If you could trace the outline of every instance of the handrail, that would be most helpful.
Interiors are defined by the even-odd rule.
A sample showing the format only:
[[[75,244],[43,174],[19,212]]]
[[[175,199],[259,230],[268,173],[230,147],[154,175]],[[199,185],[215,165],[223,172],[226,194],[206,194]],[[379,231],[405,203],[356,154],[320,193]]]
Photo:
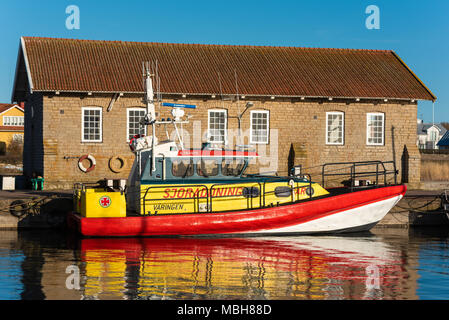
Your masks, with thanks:
[[[322,186],[326,185],[325,184],[325,176],[350,176],[351,188],[351,192],[355,186],[354,187],[354,182],[356,177],[361,177],[376,176],[376,187],[379,183],[379,175],[383,175],[384,181],[384,185],[387,185],[387,175],[394,174],[394,184],[397,184],[397,178],[398,170],[396,170],[395,161],[385,161],[375,160],[373,161],[349,162],[345,162],[327,163],[322,165]],[[349,175],[347,172],[339,173],[331,173],[325,172],[326,167],[335,166],[341,166],[343,165],[351,165],[347,167],[335,170],[350,169]],[[368,171],[356,172],[356,167],[369,166],[376,166],[376,171]],[[387,170],[385,164],[393,164],[393,170]]]
[[[199,202],[200,198],[205,198],[206,200],[207,207],[209,208],[209,190],[207,186],[202,184],[199,184],[195,185],[186,185],[186,188],[201,187],[201,189],[197,189],[194,193],[193,197],[186,198],[182,198],[182,200],[189,200],[193,199],[194,210],[196,209],[195,204],[197,205],[198,209],[198,210],[194,212],[199,212]],[[146,202],[155,201],[161,201],[180,200],[180,198],[164,198],[146,199],[150,189],[167,188],[172,188],[179,185],[162,185],[160,186],[156,186],[148,187],[145,192],[143,199],[142,197],[143,206],[143,210],[144,214],[146,212],[146,208],[145,204]],[[205,189],[208,196],[204,197],[199,197],[200,191]],[[196,203],[194,202],[197,201]]]
[[[313,183],[309,174],[304,174],[304,176],[308,176],[310,178],[306,181],[294,181],[293,178],[291,177],[287,177],[291,180],[285,181],[291,188],[291,195],[292,203],[299,200],[299,193],[295,200],[295,190],[304,188],[304,186],[295,186],[291,187],[290,182],[292,179],[294,183],[307,182],[309,183],[308,190],[310,190],[308,194],[310,200],[313,196],[313,192],[311,190],[313,190],[312,185]],[[262,190],[259,195],[259,203],[262,208],[266,206],[265,200],[266,196],[271,194],[275,194],[275,191],[265,191],[265,187],[268,181],[263,181],[263,189],[260,182],[254,181],[261,187],[258,189]],[[223,196],[213,196],[212,188],[217,186],[232,185],[239,184],[242,182],[233,182],[231,183],[225,183],[215,184],[211,186],[210,198],[211,206],[212,208],[212,202],[213,198],[219,198],[234,197],[234,195],[228,196],[227,195]],[[251,196],[251,200],[253,199]]]
[[[213,189],[217,186],[231,185],[238,184],[238,181],[233,183],[227,184],[228,183],[215,184],[211,185],[210,190],[210,207],[208,211],[212,213],[212,202],[213,198],[217,198],[234,197],[234,195],[228,196],[213,196]],[[253,183],[259,185],[259,204],[262,208],[262,194],[263,194],[265,199],[265,193],[262,192],[261,183],[256,181]],[[247,209],[249,209],[249,202],[251,198],[251,209],[253,206],[253,197],[249,196],[248,198],[247,196]],[[253,187],[252,185],[251,188]]]
[[[146,208],[147,202],[189,200],[193,200],[194,213],[200,213],[199,209],[200,199],[205,199],[207,207],[206,213],[213,213],[213,199],[232,198],[237,196],[235,195],[214,195],[213,191],[226,186],[241,185],[243,182],[236,181],[234,182],[215,183],[209,187],[203,184],[189,185],[182,186],[185,188],[198,188],[193,194],[193,196],[185,198],[147,198],[154,191],[152,190],[172,188],[178,187],[180,185],[167,185],[153,186],[146,188],[146,189],[142,198],[143,210],[143,216],[147,212]],[[247,209],[254,208],[254,202],[255,198],[258,198],[259,202],[259,207],[266,207],[266,198],[268,195],[275,194],[275,190],[266,192],[266,184],[278,180],[276,176],[275,179],[268,179],[268,181],[261,182],[257,181],[251,182],[255,185],[249,187],[259,187],[259,194],[257,197],[247,197]],[[304,187],[304,185],[300,186],[289,186],[293,178],[289,177],[290,178],[286,183],[291,189],[291,204],[299,200],[299,194],[295,191]],[[309,181],[295,181],[295,183],[307,182],[309,183],[308,190],[312,190],[312,182],[309,175],[303,175],[309,177]],[[201,191],[206,189],[206,196],[199,197]],[[309,191],[307,195],[312,199],[313,193]],[[234,200],[242,200],[240,197]],[[245,188],[249,186],[241,186]]]

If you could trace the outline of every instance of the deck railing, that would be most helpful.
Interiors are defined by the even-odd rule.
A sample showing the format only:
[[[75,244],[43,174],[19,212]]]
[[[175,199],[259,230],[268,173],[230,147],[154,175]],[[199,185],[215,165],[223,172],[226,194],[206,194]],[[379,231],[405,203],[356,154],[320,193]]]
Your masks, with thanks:
[[[194,211],[189,213],[209,213],[213,212],[214,201],[221,199],[232,201],[242,201],[242,197],[246,199],[246,208],[238,208],[239,210],[257,208],[267,207],[267,196],[275,194],[276,190],[270,191],[266,191],[267,184],[281,180],[286,183],[285,187],[289,187],[289,191],[284,191],[289,193],[290,201],[278,201],[277,206],[281,203],[292,203],[299,200],[299,192],[295,191],[305,187],[303,184],[299,186],[297,184],[303,182],[307,182],[308,186],[305,193],[311,198],[313,197],[312,186],[312,182],[309,175],[307,175],[309,179],[302,181],[294,180],[290,177],[272,177],[260,176],[265,178],[263,182],[256,181],[250,182],[243,186],[239,181],[228,183],[219,183],[208,186],[203,184],[197,185],[186,185],[182,187],[185,189],[197,189],[187,197],[180,198],[175,196],[172,198],[154,198],[150,195],[159,194],[163,190],[179,188],[179,185],[170,185],[166,184],[159,186],[152,186],[147,188],[143,194],[142,200],[143,214],[147,214],[147,206],[151,203],[159,203],[162,201],[178,201],[182,200],[187,202],[192,201]],[[243,190],[241,195],[234,195],[221,194],[213,191],[218,189],[235,187],[237,185],[242,186]],[[205,202],[207,207],[200,208],[200,204]],[[227,211],[232,211],[237,209],[231,209]],[[291,182],[293,181],[293,187]]]
[[[349,178],[349,186],[352,191],[355,187],[355,181],[361,178],[374,177],[375,181],[374,186],[379,186],[379,180],[383,178],[383,184],[388,186],[388,180],[386,176],[393,175],[394,184],[397,184],[397,176],[398,172],[394,161],[366,161],[362,162],[345,162],[327,163],[322,166],[322,186],[324,187],[326,182],[325,177],[340,177],[345,176]],[[393,169],[389,171],[385,165],[392,164]],[[361,171],[358,169],[368,167],[370,168]],[[349,172],[341,172],[345,169],[349,170]],[[335,168],[344,166],[342,168]]]

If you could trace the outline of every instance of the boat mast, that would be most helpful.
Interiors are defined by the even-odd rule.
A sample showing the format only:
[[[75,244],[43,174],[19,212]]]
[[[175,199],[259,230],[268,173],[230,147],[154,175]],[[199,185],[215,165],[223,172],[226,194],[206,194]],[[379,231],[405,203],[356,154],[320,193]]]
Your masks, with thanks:
[[[152,125],[152,172],[156,172],[155,159],[155,139],[156,135],[155,128],[155,123],[156,119],[154,101],[154,95],[152,83],[152,77],[155,75],[150,72],[149,62],[144,63],[144,77],[145,93],[144,102],[146,105],[146,114],[144,118],[144,125]]]

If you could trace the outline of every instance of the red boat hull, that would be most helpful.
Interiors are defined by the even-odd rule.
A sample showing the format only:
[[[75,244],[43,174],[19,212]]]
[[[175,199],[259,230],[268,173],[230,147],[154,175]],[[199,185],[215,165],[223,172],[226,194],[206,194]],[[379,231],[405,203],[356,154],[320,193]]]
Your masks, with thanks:
[[[68,215],[68,226],[86,236],[162,236],[235,234],[300,233],[339,232],[369,229],[382,219],[385,215],[402,197],[406,191],[406,185],[398,185],[371,189],[349,193],[308,201],[275,207],[229,212],[204,213],[114,218],[83,218],[75,212]]]

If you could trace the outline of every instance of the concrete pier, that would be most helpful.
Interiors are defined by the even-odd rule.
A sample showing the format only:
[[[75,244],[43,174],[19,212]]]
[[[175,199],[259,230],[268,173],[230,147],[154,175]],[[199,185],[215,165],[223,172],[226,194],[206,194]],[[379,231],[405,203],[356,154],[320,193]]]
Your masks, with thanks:
[[[437,227],[444,226],[449,227],[449,220],[445,213],[441,207],[441,201],[439,197],[444,191],[436,189],[434,190],[409,190],[404,197],[384,218],[376,227],[394,227],[398,228],[421,227]]]
[[[0,191],[0,230],[11,230],[23,228],[48,228],[57,223],[58,216],[58,211],[62,212],[69,209],[71,206],[72,200],[72,191],[63,190],[48,192],[50,191],[41,191],[22,190],[18,191]],[[16,200],[21,200],[27,203],[40,201],[35,207],[35,214],[28,214],[19,218],[10,214],[10,205]]]

